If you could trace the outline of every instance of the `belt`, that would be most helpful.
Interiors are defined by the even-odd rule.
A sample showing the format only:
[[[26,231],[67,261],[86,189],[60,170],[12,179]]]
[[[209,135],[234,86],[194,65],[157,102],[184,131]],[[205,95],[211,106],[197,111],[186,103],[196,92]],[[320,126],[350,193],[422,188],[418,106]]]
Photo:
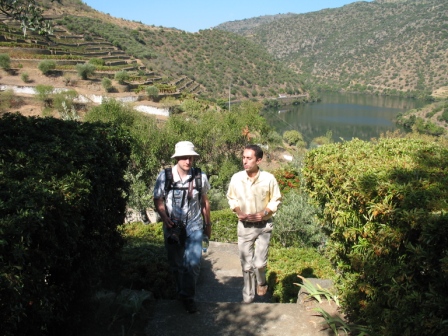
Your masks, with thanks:
[[[262,221],[253,222],[245,221],[240,221],[243,223],[244,227],[262,227],[266,225],[268,221],[264,220]]]

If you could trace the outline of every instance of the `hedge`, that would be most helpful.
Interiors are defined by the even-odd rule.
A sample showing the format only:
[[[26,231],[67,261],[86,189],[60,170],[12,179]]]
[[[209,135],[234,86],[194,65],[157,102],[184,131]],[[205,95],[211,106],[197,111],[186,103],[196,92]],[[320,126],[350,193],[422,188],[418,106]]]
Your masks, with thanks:
[[[448,334],[448,224],[448,149],[433,140],[409,138],[396,139],[381,139],[375,142],[365,142],[358,140],[323,146],[310,152],[306,159],[303,175],[306,181],[306,188],[310,195],[324,210],[323,224],[331,231],[327,249],[330,257],[340,274],[337,284],[343,306],[348,318],[355,323],[366,325],[372,329],[372,335],[443,335]]]
[[[0,120],[0,315],[3,335],[21,335],[76,334],[76,326],[80,319],[80,310],[95,286],[99,284],[102,275],[123,242],[117,227],[124,222],[126,201],[122,196],[128,187],[123,178],[130,156],[127,134],[106,124],[96,123],[83,123],[47,118],[25,117],[18,114],[4,114]]]

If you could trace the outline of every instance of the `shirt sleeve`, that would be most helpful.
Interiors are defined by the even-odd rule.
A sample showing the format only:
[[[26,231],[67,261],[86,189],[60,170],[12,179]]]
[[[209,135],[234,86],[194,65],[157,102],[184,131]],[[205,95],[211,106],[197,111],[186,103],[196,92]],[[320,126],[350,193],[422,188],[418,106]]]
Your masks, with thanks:
[[[165,175],[164,171],[161,171],[157,177],[154,189],[154,193],[153,195],[154,199],[158,199],[166,197],[165,196]]]
[[[282,198],[279,186],[277,181],[273,175],[272,178],[270,185],[270,194],[271,196],[267,205],[267,209],[268,208],[274,213],[277,211],[280,204]]]
[[[229,204],[231,210],[234,210],[235,208],[240,206],[237,194],[236,195],[235,182],[235,176],[233,176],[229,185],[229,187],[226,195],[228,200],[228,204]]]

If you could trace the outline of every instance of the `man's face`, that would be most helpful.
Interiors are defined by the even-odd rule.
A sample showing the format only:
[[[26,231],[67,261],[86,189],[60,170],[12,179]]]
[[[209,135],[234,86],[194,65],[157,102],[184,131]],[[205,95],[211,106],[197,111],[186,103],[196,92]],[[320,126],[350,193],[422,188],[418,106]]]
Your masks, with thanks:
[[[258,170],[258,165],[261,161],[261,159],[257,159],[253,150],[249,149],[245,149],[243,153],[243,157],[242,162],[243,160],[243,166],[246,172],[249,173],[257,172]]]
[[[193,166],[194,158],[193,156],[183,156],[177,158],[179,168],[186,172]]]

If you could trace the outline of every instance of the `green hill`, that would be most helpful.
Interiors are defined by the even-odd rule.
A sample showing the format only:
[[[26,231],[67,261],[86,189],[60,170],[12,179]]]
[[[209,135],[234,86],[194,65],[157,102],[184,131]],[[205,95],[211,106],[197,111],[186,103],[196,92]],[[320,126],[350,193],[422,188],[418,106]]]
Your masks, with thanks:
[[[278,18],[270,22],[254,25],[251,20],[231,22],[216,27],[239,33],[264,47],[278,60],[282,61],[297,73],[302,74],[310,82],[332,89],[343,89],[353,91],[366,91],[384,93],[410,92],[414,91],[431,92],[448,84],[448,2],[444,0],[379,0],[371,2],[358,2],[335,9],[327,9],[310,13]]]

